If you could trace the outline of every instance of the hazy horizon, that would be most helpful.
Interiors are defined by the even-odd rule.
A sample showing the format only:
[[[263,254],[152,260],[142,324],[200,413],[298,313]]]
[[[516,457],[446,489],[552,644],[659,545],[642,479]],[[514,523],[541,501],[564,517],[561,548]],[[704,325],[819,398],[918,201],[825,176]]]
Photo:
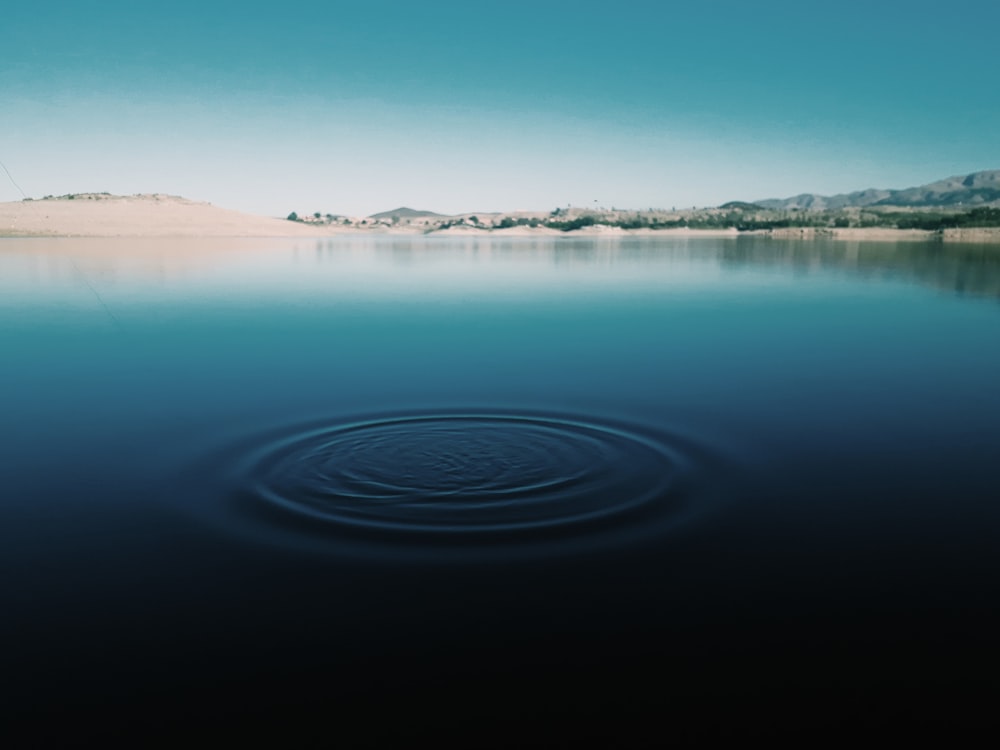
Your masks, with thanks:
[[[597,205],[630,208],[703,206],[810,192],[832,194],[873,187],[902,188],[1000,165],[1000,141],[994,133],[1000,100],[991,90],[993,35],[1000,8],[983,0],[954,3],[946,15],[926,1],[872,7],[850,0],[820,14],[799,4],[779,1],[762,8],[725,1],[678,8],[576,3],[571,12],[553,4],[516,1],[482,8],[442,1],[417,6],[381,1],[364,6],[302,2],[293,11],[230,2],[136,6],[115,0],[94,8],[57,1],[43,17],[24,6],[10,9],[0,30],[1,159],[28,197],[94,191],[123,194],[162,192],[269,216],[312,211],[365,215],[402,206],[452,213]],[[0,201],[20,200],[18,189],[0,174]]]

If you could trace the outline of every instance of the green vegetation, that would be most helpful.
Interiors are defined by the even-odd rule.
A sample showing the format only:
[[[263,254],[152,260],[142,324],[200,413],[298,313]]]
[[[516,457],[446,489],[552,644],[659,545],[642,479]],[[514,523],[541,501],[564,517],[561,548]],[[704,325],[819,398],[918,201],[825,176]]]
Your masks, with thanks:
[[[504,216],[493,228],[504,229],[514,227],[520,227],[527,226],[532,228],[540,226],[542,223],[538,218],[528,218],[522,217],[514,218]],[[547,223],[546,226],[552,226],[552,223]]]
[[[698,230],[733,230],[744,232],[801,229],[825,230],[855,228],[915,229],[933,232],[954,228],[977,228],[1000,227],[1000,207],[977,207],[961,212],[942,207],[927,209],[873,207],[814,210],[796,208],[770,209],[752,203],[732,202],[716,208],[685,210],[591,211],[569,208],[556,208],[546,216],[503,216],[485,221],[478,216],[444,218],[422,222],[425,233],[457,227],[470,227],[483,230],[523,227],[541,227],[567,232],[598,226],[631,230],[639,229],[660,230],[683,228]],[[317,212],[303,217],[293,211],[286,219],[309,224],[352,224],[351,220],[334,214]],[[404,222],[402,210],[398,213],[386,213],[382,219],[367,218],[360,221],[354,226],[401,226]]]
[[[880,214],[884,221],[892,221],[897,228],[904,229],[920,229],[934,231],[939,231],[950,228],[972,228],[995,227],[1000,226],[1000,208],[979,207],[964,213],[945,213],[932,211],[888,213]]]
[[[892,228],[937,231],[950,228],[1000,227],[1000,208],[978,207],[965,212],[920,210],[916,211],[854,210],[808,211],[796,209],[784,210],[767,210],[751,204],[732,204],[716,209],[694,211],[676,218],[640,213],[629,215],[604,216],[589,214],[563,219],[566,213],[556,209],[542,225],[558,230],[571,231],[590,226],[600,225],[625,229],[666,229],[684,227],[695,229],[735,229],[739,232],[797,228],[827,229],[838,228]],[[520,225],[523,220],[514,221],[504,217],[498,227]]]
[[[57,196],[49,194],[44,196],[41,200],[74,200],[78,199],[96,200],[100,200],[106,197],[111,197],[111,194],[107,192],[101,192],[99,193],[88,193],[68,194]],[[24,201],[31,201],[35,199],[25,196]]]

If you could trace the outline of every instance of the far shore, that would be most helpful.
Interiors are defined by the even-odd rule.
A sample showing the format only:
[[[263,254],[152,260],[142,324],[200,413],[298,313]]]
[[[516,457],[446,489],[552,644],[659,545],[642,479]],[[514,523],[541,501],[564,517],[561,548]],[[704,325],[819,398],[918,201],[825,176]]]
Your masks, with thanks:
[[[217,238],[260,237],[323,237],[375,235],[490,237],[565,238],[669,237],[676,238],[732,238],[748,236],[801,240],[813,239],[885,242],[934,241],[1000,244],[1000,227],[931,230],[882,228],[783,228],[743,231],[732,228],[623,228],[600,223],[565,230],[542,225],[537,218],[545,214],[532,214],[534,227],[528,224],[500,227],[480,222],[477,217],[440,217],[446,221],[358,219],[350,223],[322,223],[252,215],[178,197],[162,195],[113,196],[104,194],[80,194],[72,196],[0,203],[0,238],[51,237]],[[490,215],[495,223],[499,215]]]

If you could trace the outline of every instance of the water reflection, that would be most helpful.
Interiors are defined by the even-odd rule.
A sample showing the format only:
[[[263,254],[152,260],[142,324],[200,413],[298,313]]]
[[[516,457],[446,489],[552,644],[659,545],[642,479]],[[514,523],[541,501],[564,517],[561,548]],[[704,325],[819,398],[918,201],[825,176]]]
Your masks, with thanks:
[[[12,295],[27,286],[70,288],[84,279],[98,289],[138,283],[154,288],[187,283],[244,284],[271,284],[276,273],[287,277],[300,263],[335,268],[338,276],[391,271],[454,276],[461,273],[476,274],[478,269],[508,277],[519,273],[528,284],[533,274],[570,271],[592,276],[610,270],[641,275],[645,266],[684,268],[685,272],[748,268],[772,271],[786,269],[796,274],[818,271],[839,271],[915,282],[964,294],[1000,298],[1000,247],[984,244],[930,242],[868,242],[821,240],[775,240],[757,237],[720,238],[551,238],[385,237],[352,236],[314,240],[236,239],[0,239],[0,291]]]
[[[798,272],[821,270],[845,270],[867,277],[879,276],[924,284],[957,293],[1000,298],[1000,246],[985,244],[969,244],[933,241],[921,242],[888,242],[765,240],[748,237],[721,246],[721,263],[735,267],[783,267]]]

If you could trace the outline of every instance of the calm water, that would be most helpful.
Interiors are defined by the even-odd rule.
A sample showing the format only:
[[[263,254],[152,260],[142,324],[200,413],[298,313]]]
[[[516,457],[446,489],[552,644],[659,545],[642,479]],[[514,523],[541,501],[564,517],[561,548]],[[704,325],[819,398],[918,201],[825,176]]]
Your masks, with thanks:
[[[596,732],[690,731],[742,733],[750,726],[878,720],[903,714],[911,725],[973,720],[996,697],[1000,502],[1000,248],[930,244],[797,243],[754,239],[492,241],[420,237],[310,241],[0,240],[0,560],[2,564],[5,712],[39,731],[68,726],[314,728],[328,739],[402,739],[425,730],[538,739]]]

